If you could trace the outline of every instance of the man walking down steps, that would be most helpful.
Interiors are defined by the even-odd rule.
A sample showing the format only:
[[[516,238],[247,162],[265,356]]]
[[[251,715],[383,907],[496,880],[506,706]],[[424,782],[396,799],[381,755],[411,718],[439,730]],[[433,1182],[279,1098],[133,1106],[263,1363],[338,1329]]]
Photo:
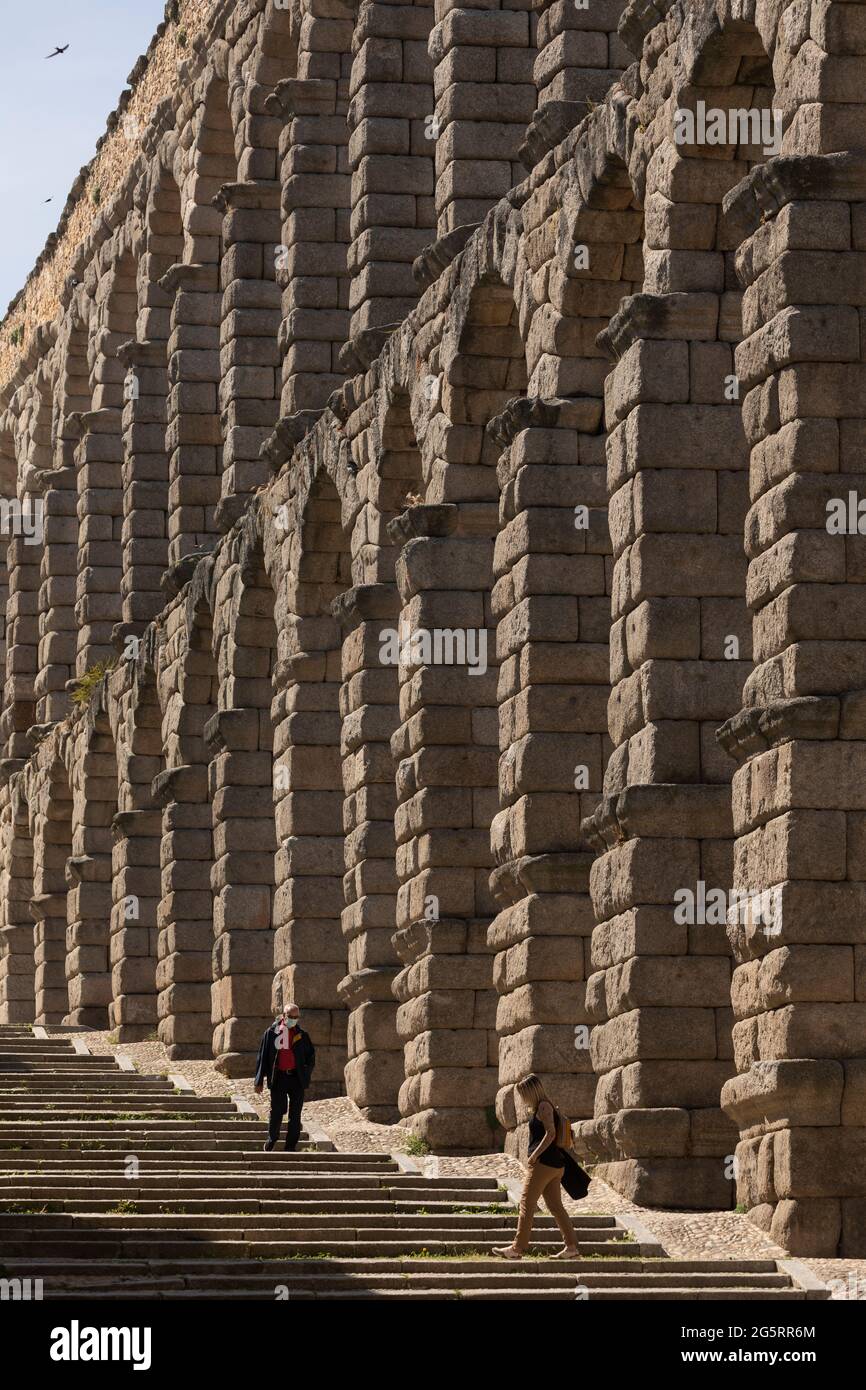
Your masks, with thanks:
[[[255,1092],[261,1094],[266,1079],[271,1093],[268,1141],[262,1146],[265,1151],[273,1150],[278,1140],[282,1118],[288,1108],[287,1133],[285,1147],[287,1151],[295,1151],[300,1134],[304,1092],[309,1086],[315,1062],[315,1050],[309,1035],[299,1027],[300,1010],[296,1004],[288,1004],[275,1022],[265,1031],[260,1042],[255,1079]]]

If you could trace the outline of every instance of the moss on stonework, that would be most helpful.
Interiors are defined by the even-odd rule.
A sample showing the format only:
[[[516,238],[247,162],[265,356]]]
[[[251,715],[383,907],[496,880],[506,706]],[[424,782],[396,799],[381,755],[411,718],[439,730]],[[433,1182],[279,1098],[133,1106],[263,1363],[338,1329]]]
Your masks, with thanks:
[[[92,698],[95,689],[115,666],[116,662],[112,660],[98,662],[88,669],[78,680],[76,688],[73,692],[71,697],[74,704],[81,706],[88,704]]]

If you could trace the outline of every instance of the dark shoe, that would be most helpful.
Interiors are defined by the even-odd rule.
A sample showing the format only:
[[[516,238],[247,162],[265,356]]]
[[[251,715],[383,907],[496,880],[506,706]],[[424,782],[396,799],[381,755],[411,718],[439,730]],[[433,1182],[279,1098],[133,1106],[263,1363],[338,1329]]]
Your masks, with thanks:
[[[273,1150],[275,1146],[275,1141],[269,1140],[264,1143],[262,1147],[264,1151],[268,1152]]]
[[[294,1152],[296,1149],[296,1145],[291,1145],[286,1142],[285,1149],[286,1152]]]

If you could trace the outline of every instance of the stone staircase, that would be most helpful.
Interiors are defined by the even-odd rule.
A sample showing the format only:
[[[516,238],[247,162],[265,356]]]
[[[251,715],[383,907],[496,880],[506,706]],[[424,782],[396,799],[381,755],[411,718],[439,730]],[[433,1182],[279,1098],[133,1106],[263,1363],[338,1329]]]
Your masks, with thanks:
[[[642,1228],[604,1215],[581,1215],[576,1222],[580,1259],[565,1262],[543,1259],[562,1245],[551,1217],[538,1217],[531,1257],[518,1264],[490,1256],[493,1246],[509,1242],[514,1230],[513,1192],[492,1177],[426,1177],[404,1156],[336,1152],[327,1137],[304,1134],[297,1152],[263,1152],[264,1124],[229,1099],[208,1099],[180,1092],[170,1080],[123,1069],[110,1057],[91,1056],[75,1036],[48,1040],[25,1027],[1,1027],[0,1032],[0,1278],[42,1280],[44,1299],[226,1299],[325,1298],[677,1300],[709,1299],[800,1300],[829,1297],[829,1291],[793,1260],[672,1260]]]

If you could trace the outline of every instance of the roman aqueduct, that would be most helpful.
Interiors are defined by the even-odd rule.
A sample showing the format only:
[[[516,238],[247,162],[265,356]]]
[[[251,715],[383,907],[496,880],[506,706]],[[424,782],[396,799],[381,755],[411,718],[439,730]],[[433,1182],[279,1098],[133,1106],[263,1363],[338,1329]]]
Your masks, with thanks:
[[[744,1207],[793,1252],[866,1255],[866,540],[856,525],[866,452],[866,5],[825,0],[453,0],[408,4],[369,0],[174,0],[3,329],[0,446],[4,516],[5,685],[0,731],[0,1022],[90,1024],[135,1040],[157,1031],[173,1059],[213,1057],[226,1076],[244,1075],[272,1007],[298,999],[318,1049],[317,1096],[346,1092],[371,1119],[405,1120],[436,1149],[485,1148],[497,1121],[519,1143],[511,1084],[535,1069],[575,1120],[578,1146],[613,1187],[647,1206]],[[676,112],[781,112],[781,144],[677,142]],[[392,633],[472,634],[485,661],[437,660],[409,641],[396,662],[383,658]],[[746,895],[745,907],[681,921],[681,891]],[[827,510],[842,498],[854,524],[829,528]]]

